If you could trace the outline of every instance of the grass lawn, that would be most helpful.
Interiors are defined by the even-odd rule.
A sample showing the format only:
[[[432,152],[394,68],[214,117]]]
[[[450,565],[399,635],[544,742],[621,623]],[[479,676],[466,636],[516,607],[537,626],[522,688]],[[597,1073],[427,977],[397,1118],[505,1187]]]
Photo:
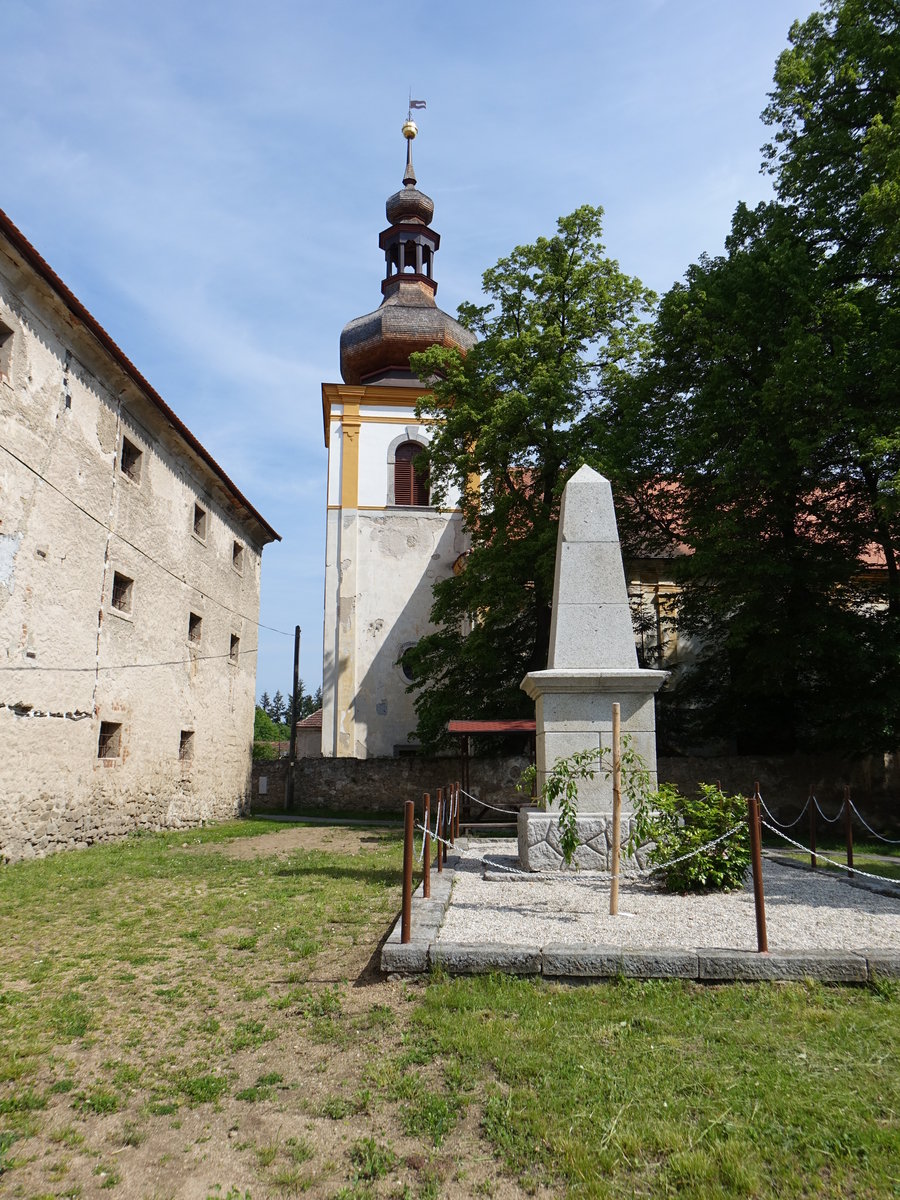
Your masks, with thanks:
[[[689,1196],[693,1197],[900,1196],[900,1071],[896,1062],[900,991],[892,982],[861,990],[798,985],[702,988],[693,984],[633,983],[569,989],[500,977],[388,984],[373,966],[399,903],[400,839],[393,830],[286,826],[251,820],[188,833],[152,835],[0,869],[0,1197],[85,1196],[249,1200],[278,1196],[353,1198]]]

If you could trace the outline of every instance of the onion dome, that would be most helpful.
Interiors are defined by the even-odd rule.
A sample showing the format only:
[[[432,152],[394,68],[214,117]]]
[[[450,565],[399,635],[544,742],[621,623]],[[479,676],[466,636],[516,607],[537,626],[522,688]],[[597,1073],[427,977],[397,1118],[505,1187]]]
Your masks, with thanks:
[[[429,228],[434,209],[433,200],[417,189],[410,144],[418,131],[414,122],[408,119],[402,130],[407,142],[407,159],[402,189],[386,200],[386,213],[390,226],[379,235],[379,246],[385,253],[386,273],[381,286],[384,298],[379,308],[346,324],[340,341],[341,375],[347,384],[387,382],[421,386],[409,367],[409,355],[437,344],[467,350],[475,343],[474,335],[437,307],[434,297],[438,286],[433,276],[433,257],[440,244],[440,236]]]

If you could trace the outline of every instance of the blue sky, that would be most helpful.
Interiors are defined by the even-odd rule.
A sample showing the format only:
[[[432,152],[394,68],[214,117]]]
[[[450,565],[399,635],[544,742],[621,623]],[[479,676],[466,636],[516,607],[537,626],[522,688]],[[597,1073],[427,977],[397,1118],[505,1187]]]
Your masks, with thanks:
[[[481,272],[513,247],[553,231],[557,217],[585,203],[603,205],[608,254],[661,293],[704,251],[719,253],[736,204],[769,196],[758,150],[768,135],[758,118],[792,20],[809,15],[813,0],[564,0],[386,4],[215,0],[4,0],[4,108],[0,129],[0,204],[284,538],[263,554],[261,621],[284,631],[302,626],[301,675],[311,691],[321,680],[325,457],[319,383],[339,380],[338,343],[343,323],[378,306],[383,258],[377,246],[386,197],[400,185],[405,152],[401,131],[409,91],[427,101],[414,154],[420,188],[433,197],[442,246],[435,263],[439,305],[452,314],[462,299],[478,299]],[[293,639],[261,630],[257,693],[290,688]]]

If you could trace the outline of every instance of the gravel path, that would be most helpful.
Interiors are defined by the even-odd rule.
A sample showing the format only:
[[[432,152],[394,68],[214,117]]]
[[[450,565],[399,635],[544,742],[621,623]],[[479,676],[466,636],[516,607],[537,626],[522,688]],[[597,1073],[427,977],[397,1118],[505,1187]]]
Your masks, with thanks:
[[[479,841],[470,846],[457,842],[460,861],[455,873],[451,900],[436,940],[440,943],[500,943],[543,947],[553,942],[639,948],[756,949],[752,885],[739,892],[701,896],[672,896],[650,882],[620,882],[620,916],[609,917],[609,881],[587,872],[562,876],[543,873],[521,880],[492,871],[492,878],[484,879],[483,856],[508,867],[518,866],[509,841]],[[770,950],[793,949],[900,950],[900,898],[888,897],[848,885],[841,877],[834,878],[765,861],[763,871]]]

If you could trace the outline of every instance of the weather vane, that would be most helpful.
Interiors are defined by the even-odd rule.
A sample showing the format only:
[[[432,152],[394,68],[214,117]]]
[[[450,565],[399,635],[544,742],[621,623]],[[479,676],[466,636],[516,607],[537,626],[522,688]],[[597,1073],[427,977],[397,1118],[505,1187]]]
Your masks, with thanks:
[[[402,131],[405,137],[409,140],[415,138],[417,131],[417,127],[412,118],[412,110],[426,110],[426,101],[412,99],[410,87],[408,106],[408,112],[407,119],[403,126]]]

